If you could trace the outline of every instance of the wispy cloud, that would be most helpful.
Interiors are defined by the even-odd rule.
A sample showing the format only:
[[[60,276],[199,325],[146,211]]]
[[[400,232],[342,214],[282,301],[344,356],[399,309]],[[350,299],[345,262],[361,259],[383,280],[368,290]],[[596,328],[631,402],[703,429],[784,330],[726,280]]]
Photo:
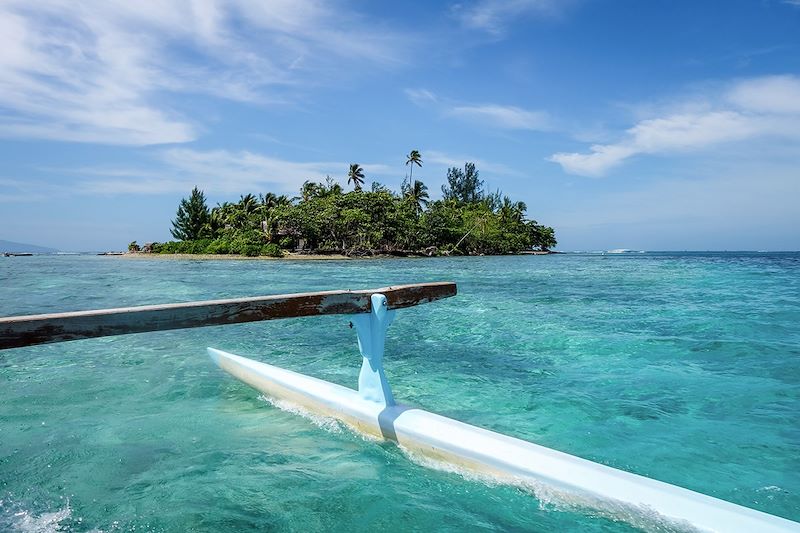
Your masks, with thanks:
[[[429,90],[421,88],[413,89],[408,88],[404,91],[409,100],[416,105],[421,106],[429,104],[434,104],[438,102],[437,96]]]
[[[588,153],[556,153],[548,159],[560,164],[566,172],[587,176],[597,177],[606,175],[608,171],[634,156],[642,154],[668,154],[702,150],[719,144],[765,137],[787,138],[800,141],[800,78],[792,76],[773,76],[739,81],[729,86],[719,94],[708,96],[706,104],[686,106],[693,109],[689,111],[672,113],[642,120],[626,131],[623,139],[615,143],[592,145]]]
[[[459,154],[451,154],[435,150],[422,150],[424,162],[428,165],[446,167],[457,167],[462,168],[466,162],[471,162],[475,164],[479,171],[503,176],[514,177],[523,177],[523,173],[508,166],[503,164],[490,161],[469,155]]]
[[[196,185],[207,192],[227,194],[239,194],[243,192],[271,191],[281,193],[297,193],[305,180],[323,181],[329,174],[344,184],[344,175],[348,166],[348,162],[300,162],[286,160],[244,150],[240,151],[216,150],[205,151],[181,148],[174,148],[157,152],[155,165],[147,168],[81,168],[71,171],[84,177],[75,187],[78,192],[86,194],[151,194],[184,193]],[[381,163],[364,163],[363,167],[368,178],[384,176],[392,172],[389,166]]]
[[[0,4],[0,135],[5,137],[38,138],[113,144],[139,145],[186,142],[197,138],[203,127],[182,113],[171,95],[199,93],[225,99],[263,104],[292,98],[292,90],[304,81],[333,79],[333,72],[348,60],[384,65],[398,64],[404,47],[398,33],[367,22],[350,11],[311,0],[277,0],[265,3],[236,0],[224,3],[214,1],[162,0],[133,3],[117,0],[89,4],[59,0],[26,1],[9,0]],[[348,28],[359,27],[358,38],[354,38]]]
[[[71,168],[39,167],[40,171],[62,175],[69,174],[77,177],[59,194],[112,195],[128,194],[151,195],[185,193],[195,186],[213,194],[238,195],[244,192],[270,192],[296,194],[306,180],[322,182],[329,175],[345,186],[349,161],[293,161],[246,150],[199,150],[184,148],[172,148],[155,151],[150,165],[137,167],[109,166],[87,166]],[[450,167],[463,167],[465,162],[473,162],[482,172],[497,176],[522,177],[523,173],[506,165],[469,155],[446,153],[441,151],[423,149],[424,168],[440,170]],[[362,165],[368,180],[398,181],[398,167],[378,162],[363,162]],[[24,187],[25,194],[31,194],[37,187],[27,187],[23,182],[14,182],[14,187]],[[4,189],[0,179],[0,197]]]
[[[543,131],[551,128],[551,119],[545,111],[529,110],[516,106],[493,103],[466,103],[440,97],[429,90],[421,89],[405,89],[405,93],[408,99],[417,106],[434,109],[442,115],[473,123],[483,127],[511,130],[528,130]]]
[[[453,13],[464,27],[483,31],[495,36],[499,36],[503,34],[509,24],[520,17],[529,16],[553,16],[559,14],[572,2],[568,0],[481,0],[474,2],[453,5]]]
[[[502,129],[533,130],[540,130],[548,129],[550,120],[545,112],[527,110],[514,106],[505,106],[497,104],[484,104],[482,105],[468,105],[456,106],[449,110],[449,114],[459,118]]]

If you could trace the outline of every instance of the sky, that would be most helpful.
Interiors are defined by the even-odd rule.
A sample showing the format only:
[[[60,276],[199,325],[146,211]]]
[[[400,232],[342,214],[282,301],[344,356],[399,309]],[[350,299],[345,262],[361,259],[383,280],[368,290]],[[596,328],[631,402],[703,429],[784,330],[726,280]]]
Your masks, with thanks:
[[[345,186],[349,163],[361,163],[368,179],[398,189],[407,172],[406,153],[419,149],[424,165],[413,173],[439,198],[448,167],[474,161],[487,187],[528,203],[528,217],[555,228],[560,250],[800,250],[800,0],[490,0],[382,2],[333,0],[152,0],[129,1],[1,0],[0,17],[0,238],[73,251],[125,249],[128,242],[166,241],[179,202],[195,185],[204,190],[211,206],[251,193],[296,194],[303,182],[332,176]]]

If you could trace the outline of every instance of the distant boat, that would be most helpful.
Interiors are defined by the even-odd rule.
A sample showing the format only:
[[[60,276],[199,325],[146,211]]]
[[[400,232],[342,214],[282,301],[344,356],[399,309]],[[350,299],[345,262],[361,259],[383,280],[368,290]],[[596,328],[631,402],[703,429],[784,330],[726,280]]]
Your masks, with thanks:
[[[35,254],[28,252],[5,252],[2,254],[6,257],[25,256],[31,256]]]

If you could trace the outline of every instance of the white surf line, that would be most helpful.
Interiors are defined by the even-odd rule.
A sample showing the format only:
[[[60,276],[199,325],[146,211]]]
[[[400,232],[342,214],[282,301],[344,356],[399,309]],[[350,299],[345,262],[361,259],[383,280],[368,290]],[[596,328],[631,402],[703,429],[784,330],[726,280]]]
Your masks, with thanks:
[[[602,465],[571,455],[454,420],[419,409],[401,405],[387,406],[379,402],[367,400],[356,391],[322,380],[214,349],[209,347],[208,353],[220,368],[268,396],[296,404],[310,412],[337,419],[363,433],[398,443],[404,449],[434,461],[514,485],[528,487],[537,496],[571,509],[580,508],[645,529],[746,533],[800,532],[800,523],[781,518],[662,482]]]

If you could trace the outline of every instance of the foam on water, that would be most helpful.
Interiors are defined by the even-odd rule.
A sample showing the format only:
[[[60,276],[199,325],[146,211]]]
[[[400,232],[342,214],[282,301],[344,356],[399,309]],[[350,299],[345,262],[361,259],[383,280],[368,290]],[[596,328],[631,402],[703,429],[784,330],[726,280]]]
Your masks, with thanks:
[[[68,506],[63,509],[49,513],[44,513],[38,516],[34,516],[26,511],[22,511],[15,514],[16,522],[13,526],[19,531],[25,533],[53,533],[63,531],[61,523],[71,517],[71,510]]]
[[[343,426],[342,422],[332,417],[329,417],[314,413],[295,403],[282,399],[278,399],[265,395],[261,395],[257,398],[283,411],[300,416],[308,420],[318,427],[326,431],[333,433],[341,433]]]
[[[0,504],[0,530],[6,529],[22,533],[55,533],[67,531],[65,522],[71,519],[72,511],[68,503],[61,509],[49,512],[43,512],[36,514],[6,499],[1,499]]]
[[[643,531],[657,533],[696,533],[700,531],[687,522],[669,519],[647,506],[634,506],[617,501],[561,489],[536,479],[518,477],[510,478],[481,473],[450,463],[433,459],[399,445],[403,454],[411,461],[423,467],[460,476],[467,481],[481,483],[489,487],[493,487],[502,485],[515,487],[522,490],[536,498],[542,511],[559,511],[578,512],[592,516],[605,518],[617,522],[623,522]]]

